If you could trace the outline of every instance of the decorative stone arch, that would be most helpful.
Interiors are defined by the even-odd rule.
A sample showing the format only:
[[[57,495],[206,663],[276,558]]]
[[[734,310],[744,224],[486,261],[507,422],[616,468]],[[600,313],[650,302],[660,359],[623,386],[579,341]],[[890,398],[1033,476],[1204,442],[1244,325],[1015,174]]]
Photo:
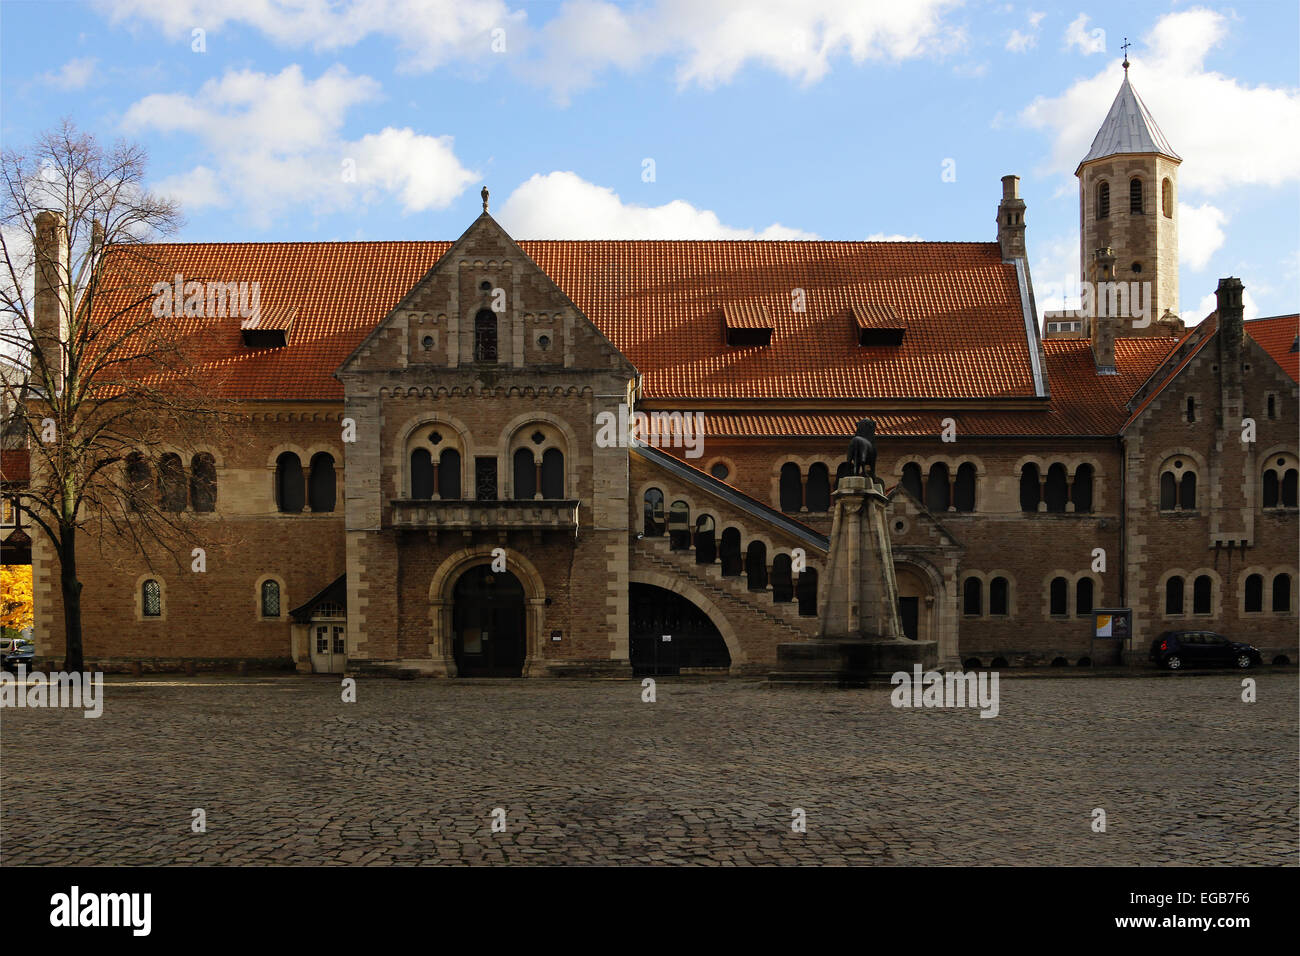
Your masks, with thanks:
[[[690,601],[708,617],[723,637],[731,659],[731,668],[734,673],[738,666],[746,663],[748,658],[732,624],[708,596],[686,580],[657,571],[632,569],[629,573],[629,583],[655,586],[678,594]]]
[[[910,572],[927,583],[929,592],[923,604],[922,613],[929,612],[929,639],[938,641],[939,661],[954,659],[958,653],[960,608],[958,604],[959,594],[951,593],[944,575],[938,568],[922,557],[911,553],[895,557],[896,577],[899,570]],[[922,640],[927,639],[922,632],[917,635]]]
[[[733,485],[737,474],[737,467],[732,457],[721,455],[711,457],[704,466],[702,470],[716,480],[720,480]],[[724,479],[718,479],[712,475],[711,469],[718,464],[722,464],[728,469],[728,476]]]
[[[1264,603],[1263,608],[1264,613],[1277,617],[1293,616],[1296,612],[1297,602],[1297,576],[1295,567],[1281,566],[1276,566],[1269,571],[1265,573]],[[1281,574],[1287,574],[1290,578],[1290,605],[1285,611],[1273,611],[1274,587],[1274,579]]]
[[[423,412],[408,418],[397,431],[391,460],[395,466],[398,478],[396,491],[399,498],[411,498],[410,456],[412,436],[418,429],[429,426],[446,427],[455,433],[457,449],[461,456],[461,489],[472,487],[472,483],[467,485],[467,470],[475,452],[475,447],[471,439],[471,433],[461,420],[454,416],[439,411],[434,413]]]
[[[1246,582],[1249,577],[1256,574],[1260,576],[1262,580],[1260,593],[1261,599],[1261,606],[1258,612],[1249,612],[1252,616],[1261,617],[1269,614],[1271,610],[1272,577],[1278,572],[1261,565],[1250,565],[1239,570],[1236,575],[1236,589],[1237,593],[1236,610],[1239,617],[1246,621],[1245,599],[1246,595]]]
[[[432,577],[429,589],[430,639],[429,648],[433,676],[456,677],[457,673],[453,645],[454,586],[463,573],[474,566],[491,563],[495,545],[485,544],[468,547],[450,555],[439,565]],[[525,658],[523,666],[523,676],[534,676],[541,668],[541,636],[544,632],[546,597],[544,582],[536,567],[519,553],[507,550],[507,569],[521,582],[525,597]]]
[[[502,428],[497,448],[498,470],[505,475],[504,487],[507,499],[513,491],[513,454],[516,447],[515,437],[532,423],[549,426],[563,437],[563,446],[551,436],[535,449],[538,459],[548,448],[557,448],[564,454],[566,495],[571,499],[578,499],[578,438],[571,424],[564,418],[543,410],[535,410],[518,415]],[[534,449],[530,440],[527,447]]]
[[[217,469],[221,469],[225,467],[225,458],[221,451],[217,446],[207,443],[197,443],[188,450],[190,461],[186,461],[187,470],[194,456],[205,453],[211,455],[214,461],[214,465]],[[274,468],[274,460],[271,467]]]
[[[1180,446],[1172,449],[1164,449],[1153,456],[1153,464],[1148,474],[1150,485],[1145,499],[1153,504],[1156,511],[1160,511],[1161,489],[1161,477],[1167,465],[1176,459],[1181,458],[1191,462],[1191,468],[1184,467],[1183,472],[1192,471],[1196,477],[1196,511],[1204,511],[1203,503],[1210,492],[1207,481],[1210,473],[1205,460],[1201,454],[1184,446]],[[1179,489],[1176,499],[1178,506],[1175,510],[1181,510],[1181,477],[1177,477],[1176,484]]]
[[[991,614],[991,584],[994,579],[1000,577],[1007,581],[1007,615],[996,615],[997,618],[1010,620],[1017,617],[1016,608],[1017,593],[1018,589],[1015,575],[1007,568],[997,568],[985,574],[985,617],[996,617]]]
[[[1077,602],[1077,589],[1079,581],[1086,579],[1090,580],[1093,585],[1092,608],[1105,607],[1103,596],[1103,578],[1091,570],[1076,573],[1068,578],[1068,591],[1067,598],[1068,616],[1073,617],[1079,617]]]
[[[1045,573],[1043,579],[1041,610],[1043,620],[1051,621],[1068,619],[1074,617],[1075,603],[1075,582],[1079,574],[1065,569],[1057,568]],[[1051,610],[1051,583],[1057,578],[1063,578],[1066,582],[1066,607],[1063,615],[1054,615]]]
[[[256,581],[253,591],[254,613],[254,620],[260,622],[283,622],[289,619],[288,608],[292,606],[289,602],[286,584],[283,575],[272,573],[260,576]],[[278,617],[267,617],[262,614],[262,586],[269,581],[274,581],[279,587],[280,613]]]
[[[958,574],[957,587],[958,613],[962,618],[983,618],[987,615],[988,577],[984,572],[971,569],[961,569]],[[976,615],[967,614],[965,610],[965,598],[966,582],[972,578],[980,582],[980,612]]]
[[[134,584],[134,595],[133,599],[136,621],[144,623],[153,622],[165,622],[168,618],[167,584],[165,578],[157,572],[151,570],[138,575]],[[145,616],[143,612],[143,583],[148,580],[155,580],[159,586],[160,615],[156,616]]]
[[[1181,620],[1190,616],[1191,583],[1194,576],[1182,568],[1172,568],[1166,570],[1160,577],[1156,587],[1156,605],[1159,609],[1158,617],[1168,620],[1177,619]],[[1167,610],[1167,586],[1170,579],[1179,576],[1183,581],[1183,611],[1179,614],[1169,614]]]
[[[1200,568],[1190,572],[1185,580],[1185,616],[1191,618],[1199,617],[1203,619],[1216,617],[1223,609],[1223,581],[1221,576],[1214,568]],[[1197,614],[1194,609],[1194,581],[1201,576],[1208,576],[1211,580],[1211,601],[1209,614]]]
[[[1026,455],[1018,459],[1015,464],[1013,470],[1014,476],[1019,479],[1025,466],[1029,464],[1034,464],[1038,469],[1040,476],[1044,475],[1050,463],[1045,464],[1043,457],[1036,455]]]
[[[277,466],[277,459],[284,453],[291,452],[297,455],[304,468],[308,467],[309,459],[302,445],[291,443],[282,443],[275,446],[271,451],[267,459],[267,469],[273,473]]]

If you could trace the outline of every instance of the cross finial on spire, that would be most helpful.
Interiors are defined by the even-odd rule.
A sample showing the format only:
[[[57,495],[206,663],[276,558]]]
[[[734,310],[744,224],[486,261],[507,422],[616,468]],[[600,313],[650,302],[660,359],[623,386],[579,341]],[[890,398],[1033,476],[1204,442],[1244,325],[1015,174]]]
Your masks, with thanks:
[[[1124,52],[1124,59],[1122,65],[1126,75],[1130,65],[1127,55],[1127,50],[1132,45],[1128,42],[1127,37],[1124,37],[1124,43],[1121,45]]]
[[[482,204],[484,213],[488,213],[489,201],[489,192],[486,186],[483,186],[481,193]]]

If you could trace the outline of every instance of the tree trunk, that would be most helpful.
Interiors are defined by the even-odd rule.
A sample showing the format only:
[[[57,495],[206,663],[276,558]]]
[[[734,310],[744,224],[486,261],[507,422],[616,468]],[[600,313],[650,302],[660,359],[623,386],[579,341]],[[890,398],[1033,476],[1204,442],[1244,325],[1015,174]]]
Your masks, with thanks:
[[[62,541],[61,568],[61,589],[65,623],[66,645],[66,657],[63,670],[70,672],[76,672],[84,670],[81,609],[82,584],[77,578],[76,536],[77,530],[75,524],[60,527]]]

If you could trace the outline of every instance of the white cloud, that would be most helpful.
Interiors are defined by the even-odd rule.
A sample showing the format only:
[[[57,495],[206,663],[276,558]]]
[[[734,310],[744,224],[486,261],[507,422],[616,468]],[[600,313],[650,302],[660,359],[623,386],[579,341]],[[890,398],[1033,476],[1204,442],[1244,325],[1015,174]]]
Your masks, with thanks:
[[[1034,243],[1031,247],[1033,254],[1031,265],[1035,302],[1040,315],[1049,311],[1059,311],[1067,308],[1076,309],[1080,306],[1079,267],[1079,244],[1077,235],[1053,237],[1045,241]]]
[[[894,233],[890,234],[877,232],[871,234],[866,237],[866,241],[875,242],[915,242],[924,241],[922,237],[918,235],[907,235]]]
[[[1038,41],[1039,26],[1044,18],[1045,14],[1041,12],[1030,12],[1028,19],[1028,27],[1025,33],[1017,29],[1013,29],[1010,34],[1005,47],[1009,51],[1015,53],[1023,53],[1036,46]]]
[[[1300,89],[1248,85],[1204,67],[1205,58],[1225,34],[1227,20],[1213,11],[1195,9],[1162,16],[1145,38],[1142,55],[1130,50],[1131,80],[1174,149],[1186,160],[1179,170],[1180,188],[1211,193],[1241,185],[1277,185],[1300,180]],[[1051,166],[1064,175],[1072,175],[1080,159],[1085,155],[1119,87],[1122,75],[1118,62],[1112,62],[1093,77],[1080,80],[1056,97],[1037,97],[1019,115],[1028,126],[1047,130],[1052,138]]]
[[[547,174],[536,174],[516,188],[505,201],[496,217],[505,229],[516,238],[541,239],[816,239],[814,234],[775,223],[759,230],[724,225],[714,212],[697,208],[682,200],[675,200],[660,206],[642,206],[624,202],[613,190],[585,181],[572,171],[555,171]]]
[[[1206,267],[1214,253],[1223,246],[1226,238],[1223,228],[1227,221],[1227,216],[1219,209],[1207,203],[1196,206],[1179,202],[1178,207],[1178,217],[1179,263],[1198,271]]]
[[[513,11],[505,0],[346,0],[336,3],[269,0],[95,0],[112,21],[143,20],[154,24],[176,40],[188,39],[194,26],[218,32],[228,24],[248,24],[282,45],[332,51],[377,36],[395,40],[405,55],[400,67],[425,72],[454,60],[504,64],[563,96],[587,86],[605,69],[634,71],[663,58],[675,64],[678,84],[710,86],[728,82],[743,68],[753,63],[809,85],[827,75],[834,59],[895,61],[956,50],[966,42],[963,29],[943,23],[942,15],[960,0],[912,0],[906,3],[864,3],[859,0],[709,0],[657,0],[635,8],[602,0],[566,0],[548,20],[534,26],[527,15],[547,8],[520,4]],[[505,40],[503,53],[493,53],[493,39]]]
[[[98,61],[92,57],[74,58],[65,63],[58,71],[43,73],[40,80],[63,91],[73,91],[82,89],[89,83],[95,73]]]
[[[158,182],[156,187],[195,207],[241,203],[257,225],[268,225],[276,211],[298,203],[329,211],[393,196],[407,213],[445,207],[478,176],[461,165],[453,151],[451,138],[422,135],[412,130],[388,128],[349,142],[339,134],[347,112],[379,95],[379,85],[369,77],[353,75],[339,65],[309,81],[295,64],[274,75],[234,70],[204,84],[197,94],[153,94],[131,105],[123,120],[128,129],[148,128],[189,137],[202,144],[211,162]]]
[[[1091,55],[1097,53],[1105,53],[1106,43],[1105,31],[1100,28],[1088,29],[1089,17],[1081,13],[1068,25],[1064,36],[1066,50],[1076,49],[1084,55]]]

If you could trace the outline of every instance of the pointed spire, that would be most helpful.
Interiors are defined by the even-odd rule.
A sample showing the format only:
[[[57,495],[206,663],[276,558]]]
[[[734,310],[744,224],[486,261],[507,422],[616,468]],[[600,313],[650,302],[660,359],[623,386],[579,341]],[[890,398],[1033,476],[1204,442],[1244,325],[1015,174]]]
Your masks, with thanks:
[[[1157,153],[1175,160],[1182,160],[1174,151],[1147,108],[1131,85],[1128,74],[1128,62],[1125,56],[1125,74],[1118,93],[1087,154],[1080,162],[1080,166],[1094,160],[1122,153]]]

